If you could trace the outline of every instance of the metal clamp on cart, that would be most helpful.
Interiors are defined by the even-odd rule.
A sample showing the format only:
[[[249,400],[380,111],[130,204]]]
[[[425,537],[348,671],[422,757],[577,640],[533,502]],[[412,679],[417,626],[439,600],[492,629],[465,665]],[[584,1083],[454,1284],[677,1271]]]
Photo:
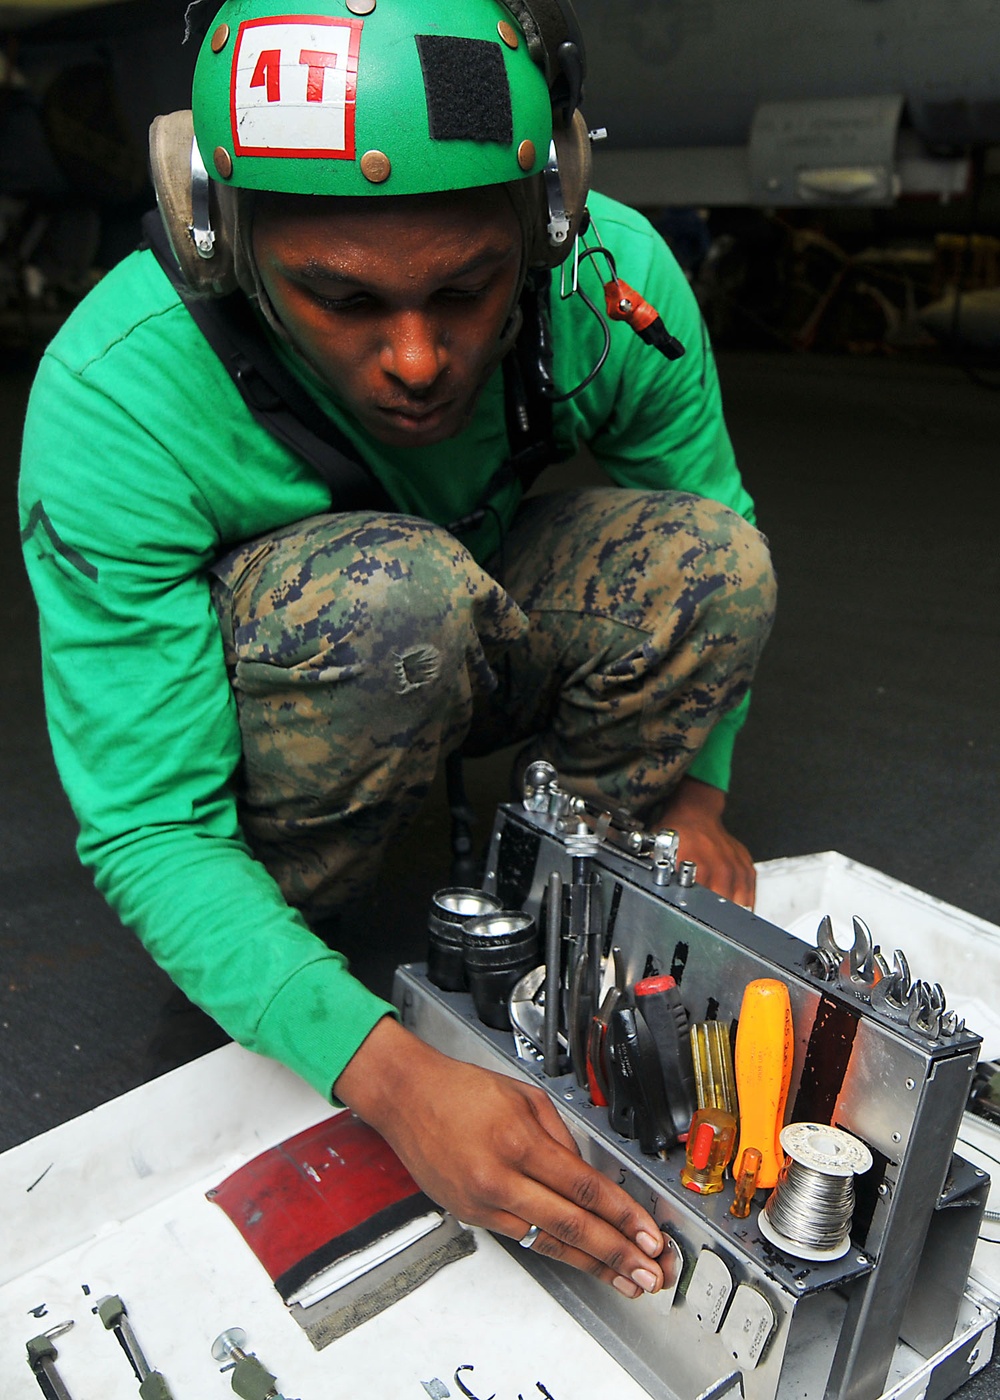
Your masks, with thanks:
[[[981,1042],[947,1009],[940,985],[913,979],[902,951],[885,958],[860,918],[845,951],[824,919],[814,948],[698,885],[693,867],[678,864],[675,834],[646,832],[624,813],[601,810],[564,791],[552,766],[536,762],[525,773],[523,804],[498,808],[483,890],[442,890],[434,900],[428,965],[399,968],[394,995],[406,1026],[448,1055],[541,1084],[556,1103],[584,1157],[650,1209],[666,1237],[664,1290],[633,1305],[590,1277],[515,1246],[511,1252],[652,1395],[667,1400],[800,1400],[949,1395],[989,1360],[1000,1303],[968,1281],[990,1178],[953,1153]]]

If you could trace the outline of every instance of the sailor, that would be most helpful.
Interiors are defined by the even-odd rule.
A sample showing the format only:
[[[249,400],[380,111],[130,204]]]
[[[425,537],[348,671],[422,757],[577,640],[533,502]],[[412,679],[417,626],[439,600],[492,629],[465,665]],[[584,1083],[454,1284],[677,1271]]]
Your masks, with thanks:
[[[753,864],[722,822],[732,746],[773,610],[774,580],[723,422],[716,371],[695,301],[666,247],[640,215],[588,190],[590,141],[579,109],[584,49],[569,5],[552,0],[320,0],[287,14],[269,0],[227,0],[207,27],[194,78],[193,109],[157,121],[150,146],[162,225],[88,295],[45,353],[30,400],[21,477],[22,537],[40,612],[48,719],[57,763],[80,824],[79,852],[106,898],[182,990],[241,1044],[284,1062],[329,1098],[351,1106],[387,1138],[425,1191],[453,1213],[596,1275],[630,1298],[660,1288],[662,1236],[649,1213],[583,1161],[545,1093],[449,1058],[414,1038],[315,931],[370,886],[391,843],[419,809],[442,758],[520,744],[527,758],[549,758],[574,790],[681,832],[681,853],[720,894],[751,904]],[[540,468],[585,449],[604,472],[603,485],[526,494]]]

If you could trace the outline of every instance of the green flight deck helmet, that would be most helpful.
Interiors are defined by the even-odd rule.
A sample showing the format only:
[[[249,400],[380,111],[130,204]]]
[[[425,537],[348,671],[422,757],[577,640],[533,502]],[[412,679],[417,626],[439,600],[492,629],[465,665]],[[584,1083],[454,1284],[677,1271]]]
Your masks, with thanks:
[[[153,175],[163,220],[187,283],[197,294],[225,295],[240,277],[240,209],[255,191],[316,196],[414,195],[492,185],[507,185],[527,233],[527,263],[554,266],[568,254],[585,207],[590,170],[588,133],[579,108],[584,68],[582,40],[569,0],[324,0],[283,13],[272,0],[226,0],[205,35],[194,75],[192,110],[155,120],[150,141]]]
[[[240,188],[294,194],[353,196],[382,192],[403,195],[498,184],[540,173],[548,159],[553,115],[546,81],[510,11],[493,0],[326,0],[317,14],[282,15],[271,0],[229,0],[221,9],[198,57],[193,90],[194,129],[203,160],[217,178]]]

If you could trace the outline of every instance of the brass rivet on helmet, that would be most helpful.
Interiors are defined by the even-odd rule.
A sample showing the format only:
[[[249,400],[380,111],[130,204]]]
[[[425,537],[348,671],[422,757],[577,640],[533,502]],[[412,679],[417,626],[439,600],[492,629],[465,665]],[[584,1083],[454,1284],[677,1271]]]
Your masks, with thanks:
[[[233,173],[233,163],[232,156],[224,147],[220,146],[214,150],[214,164],[217,172],[222,179],[230,179]]]
[[[366,16],[371,14],[376,8],[376,0],[347,0],[346,8],[351,13],[357,16]]]
[[[230,37],[231,30],[229,24],[223,23],[215,31],[211,40],[211,48],[213,53],[218,54],[224,49]]]
[[[518,164],[522,171],[528,172],[533,168],[536,158],[536,148],[534,143],[530,140],[523,140],[518,147],[517,158]]]
[[[505,45],[512,49],[517,49],[519,44],[518,34],[511,24],[506,21],[500,21],[497,27],[499,36]]]
[[[387,180],[391,172],[391,162],[386,154],[378,150],[369,150],[361,157],[360,168],[363,175],[368,181],[374,184],[381,184]]]

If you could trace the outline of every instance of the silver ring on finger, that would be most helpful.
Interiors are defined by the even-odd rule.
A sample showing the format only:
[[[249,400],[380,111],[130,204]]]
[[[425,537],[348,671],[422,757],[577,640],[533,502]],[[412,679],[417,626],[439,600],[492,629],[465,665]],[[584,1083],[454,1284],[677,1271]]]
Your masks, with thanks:
[[[540,1227],[536,1225],[532,1225],[518,1242],[520,1246],[525,1249],[531,1249],[540,1233]]]

